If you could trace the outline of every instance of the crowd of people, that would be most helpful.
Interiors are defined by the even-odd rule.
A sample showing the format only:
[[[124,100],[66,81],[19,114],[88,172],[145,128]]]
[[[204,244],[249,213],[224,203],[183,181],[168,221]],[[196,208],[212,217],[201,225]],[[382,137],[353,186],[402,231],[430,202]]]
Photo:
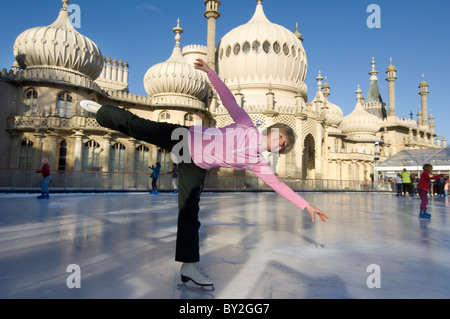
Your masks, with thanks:
[[[404,169],[394,177],[384,177],[379,180],[383,182],[390,183],[396,185],[392,188],[397,192],[396,197],[404,197],[408,195],[412,197],[418,194],[418,185],[420,181],[420,175],[416,173],[411,173],[405,169]],[[428,196],[433,197],[443,197],[448,196],[449,180],[449,175],[442,175],[435,180],[431,180],[429,185]]]

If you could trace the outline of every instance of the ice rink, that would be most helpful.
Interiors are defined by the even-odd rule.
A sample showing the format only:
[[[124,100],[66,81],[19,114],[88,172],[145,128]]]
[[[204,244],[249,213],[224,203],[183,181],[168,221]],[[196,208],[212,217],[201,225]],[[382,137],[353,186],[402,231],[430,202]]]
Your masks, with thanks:
[[[301,193],[304,198],[327,213],[330,219],[325,223],[318,221],[312,223],[308,213],[298,209],[275,193],[203,193],[201,203],[201,267],[215,282],[215,290],[180,288],[179,263],[174,262],[177,212],[177,196],[166,192],[155,196],[145,193],[51,194],[50,200],[36,200],[36,194],[0,194],[0,298],[67,299],[111,298],[190,299],[237,299],[369,298],[450,298],[450,204],[448,198],[436,198],[430,201],[428,212],[432,214],[431,221],[418,220],[419,198],[398,198],[393,194],[367,193]],[[80,288],[68,287],[80,283]]]

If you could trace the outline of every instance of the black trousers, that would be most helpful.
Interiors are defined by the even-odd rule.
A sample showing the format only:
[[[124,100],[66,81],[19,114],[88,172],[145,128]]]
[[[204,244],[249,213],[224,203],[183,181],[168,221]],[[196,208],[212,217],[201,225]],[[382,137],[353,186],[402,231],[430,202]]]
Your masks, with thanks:
[[[176,246],[175,260],[181,262],[198,262],[200,259],[199,246],[199,229],[201,225],[198,218],[200,197],[203,188],[206,172],[207,171],[195,165],[192,160],[188,161],[183,161],[178,164],[178,176],[179,180],[178,193],[178,224]],[[139,140],[147,142],[170,152],[179,140],[171,140],[172,132],[178,128],[189,128],[183,126],[166,123],[161,123],[148,120],[139,117],[125,110],[120,109],[116,107],[105,105],[98,110],[96,117],[97,121],[101,126],[112,129]]]

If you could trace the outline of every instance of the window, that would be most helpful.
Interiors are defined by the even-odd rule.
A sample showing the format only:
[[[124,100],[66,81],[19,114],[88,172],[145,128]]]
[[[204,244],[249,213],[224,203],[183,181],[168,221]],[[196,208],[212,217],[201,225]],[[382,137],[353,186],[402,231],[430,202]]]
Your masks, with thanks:
[[[266,41],[264,41],[263,46],[263,50],[265,53],[269,53],[271,50],[271,46],[270,42]]]
[[[287,44],[285,43],[283,46],[283,51],[286,56],[289,55],[289,48]]]
[[[117,143],[112,146],[111,157],[111,171],[116,172],[124,172],[125,170],[125,152],[126,148],[122,143]]]
[[[273,45],[273,49],[276,54],[279,54],[281,50],[280,44],[276,41]]]
[[[292,46],[291,50],[294,57],[296,57],[296,51],[294,46]]]
[[[229,44],[226,48],[226,57],[229,57],[231,53],[231,47]]]
[[[254,41],[252,45],[252,49],[255,54],[259,53],[261,49],[261,45],[259,41]]]
[[[191,114],[189,113],[184,116],[184,126],[192,126],[194,123],[194,116]]]
[[[237,43],[234,45],[233,51],[234,55],[238,55],[240,51],[240,45],[241,44]]]
[[[18,168],[32,168],[33,164],[32,162],[33,158],[33,142],[27,139],[23,139],[20,146]]]
[[[67,145],[66,141],[62,141],[60,144],[59,155],[58,166],[58,170],[62,171],[66,170],[66,163],[67,149]]]
[[[247,41],[245,41],[243,45],[243,47],[242,51],[246,54],[250,51],[250,43]]]
[[[141,145],[136,148],[135,167],[136,172],[143,173],[147,173],[148,171],[149,152],[149,148],[143,145]]]
[[[159,121],[162,122],[170,122],[171,117],[169,113],[165,111],[166,112],[162,112],[159,117]]]
[[[57,99],[57,115],[60,117],[70,118],[72,114],[72,97],[69,93],[65,92],[62,92],[58,94]]]
[[[24,107],[25,105],[24,114],[25,116],[29,116],[36,115],[37,113],[37,100],[38,96],[37,92],[33,89],[29,89],[25,94],[24,99]]]
[[[98,171],[100,167],[99,162],[100,164],[100,155],[101,149],[99,143],[96,142],[92,140],[85,143],[84,150],[83,155],[84,153],[83,166],[83,170],[88,171]]]

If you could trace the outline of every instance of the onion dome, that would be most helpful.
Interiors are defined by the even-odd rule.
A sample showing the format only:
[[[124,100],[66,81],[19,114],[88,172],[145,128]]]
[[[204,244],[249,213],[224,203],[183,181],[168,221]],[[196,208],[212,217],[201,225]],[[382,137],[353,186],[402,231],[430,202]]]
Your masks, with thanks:
[[[259,0],[253,17],[247,23],[233,29],[222,38],[217,49],[218,55],[218,68],[221,78],[225,80],[228,86],[255,87],[267,87],[270,83],[274,89],[281,89],[300,94],[306,101],[307,97],[307,88],[305,82],[307,70],[307,63],[306,54],[301,41],[295,34],[280,25],[270,22],[265,15],[261,1]]]
[[[203,72],[195,69],[193,65],[188,63],[183,57],[180,45],[181,34],[184,30],[180,27],[178,19],[178,24],[173,30],[176,34],[175,38],[176,43],[171,56],[167,61],[152,66],[146,73],[144,77],[144,86],[146,91],[149,96],[157,96],[179,94],[192,96],[201,100],[207,95],[208,85],[206,74]]]
[[[75,73],[86,76],[94,81],[101,74],[104,64],[104,58],[100,50],[95,43],[88,38],[79,33],[73,26],[67,9],[69,0],[63,0],[63,7],[60,11],[58,18],[51,25],[42,27],[36,27],[25,31],[18,36],[14,45],[14,54],[18,63],[22,69],[53,69]]]
[[[346,134],[364,136],[373,136],[380,130],[381,126],[381,120],[376,116],[365,111],[362,105],[362,100],[360,96],[361,91],[358,86],[358,90],[356,92],[358,95],[357,103],[352,113],[344,117],[341,124],[341,129],[342,133]]]

